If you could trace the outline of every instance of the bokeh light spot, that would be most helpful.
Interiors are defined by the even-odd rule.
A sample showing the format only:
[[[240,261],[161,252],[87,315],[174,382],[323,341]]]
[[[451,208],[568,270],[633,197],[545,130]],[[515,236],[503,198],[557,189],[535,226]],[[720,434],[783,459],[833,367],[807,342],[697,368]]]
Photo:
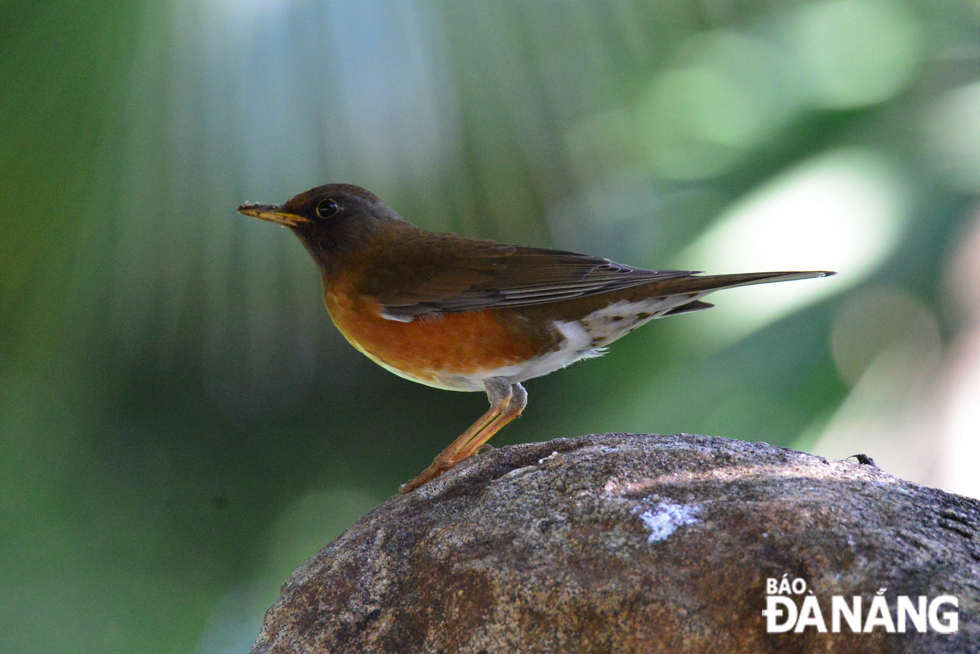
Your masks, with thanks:
[[[935,464],[938,450],[931,438],[923,438],[921,434],[937,432],[937,416],[933,397],[941,373],[943,346],[937,319],[932,311],[908,293],[896,290],[874,299],[869,294],[853,300],[851,306],[845,306],[835,325],[836,346],[835,361],[843,374],[859,374],[852,391],[827,424],[811,452],[838,460],[860,451],[871,454],[881,468],[902,479],[922,479]],[[870,304],[865,309],[874,314],[858,318],[853,313],[860,310],[853,302]],[[875,327],[867,324],[876,317],[880,335],[868,335]],[[855,361],[847,362],[845,349],[857,356]],[[847,337],[841,332],[852,328],[857,332]],[[849,347],[842,347],[844,338],[849,338]],[[863,335],[869,339],[860,344]]]
[[[973,194],[980,192],[980,81],[947,92],[932,103],[922,121],[926,149],[932,164],[951,187],[962,192]]]
[[[776,46],[760,39],[727,31],[715,31],[693,37],[681,47],[675,64],[655,78],[637,109],[637,120],[650,164],[657,174],[667,179],[688,180],[710,177],[728,171],[748,151],[761,145],[770,134],[784,125],[796,109],[796,94],[782,63],[784,58]]]
[[[786,172],[738,202],[676,260],[675,267],[717,273],[727,273],[778,270],[836,270],[837,277],[729,290],[718,306],[691,323],[688,331],[697,342],[720,344],[732,342],[785,315],[862,281],[888,257],[902,236],[908,215],[908,201],[900,175],[885,158],[867,150],[849,149],[828,153]]]
[[[838,109],[859,107],[878,103],[893,97],[907,85],[922,55],[923,37],[918,20],[904,4],[877,0],[838,0],[810,5],[800,10],[789,40],[798,50],[802,62],[809,74],[812,100],[819,106]]]

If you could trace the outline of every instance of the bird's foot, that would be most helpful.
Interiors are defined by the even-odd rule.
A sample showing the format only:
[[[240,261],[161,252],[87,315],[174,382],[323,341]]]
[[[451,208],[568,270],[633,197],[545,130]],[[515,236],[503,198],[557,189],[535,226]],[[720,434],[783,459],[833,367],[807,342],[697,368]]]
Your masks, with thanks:
[[[400,494],[406,494],[418,487],[440,476],[455,466],[458,462],[440,456],[436,458],[430,466],[419,475],[399,487]]]

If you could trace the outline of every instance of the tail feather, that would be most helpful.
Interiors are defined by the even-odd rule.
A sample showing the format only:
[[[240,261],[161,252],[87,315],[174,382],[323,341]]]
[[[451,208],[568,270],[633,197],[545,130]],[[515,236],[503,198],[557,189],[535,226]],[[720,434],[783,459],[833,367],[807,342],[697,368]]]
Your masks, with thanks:
[[[695,300],[666,312],[661,317],[672,316],[708,309],[714,307],[715,305],[706,302]]]
[[[685,277],[664,280],[657,283],[657,294],[670,295],[693,293],[705,293],[717,290],[757,284],[807,279],[832,276],[837,273],[830,271],[784,271],[782,272],[769,272],[698,276],[694,275]]]

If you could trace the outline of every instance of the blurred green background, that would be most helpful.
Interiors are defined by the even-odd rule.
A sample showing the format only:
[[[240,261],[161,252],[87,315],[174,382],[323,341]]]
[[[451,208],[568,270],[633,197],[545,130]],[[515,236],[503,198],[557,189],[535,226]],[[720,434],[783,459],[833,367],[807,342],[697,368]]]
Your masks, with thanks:
[[[0,4],[0,562],[0,652],[246,652],[266,609],[291,571],[422,468],[485,409],[485,396],[444,392],[413,384],[379,369],[343,341],[323,310],[315,267],[292,234],[234,213],[241,201],[279,202],[314,185],[343,181],[370,188],[408,220],[430,229],[518,243],[584,251],[638,266],[691,268],[716,273],[774,269],[837,269],[835,278],[718,293],[714,310],[657,322],[615,344],[607,356],[528,383],[529,411],[494,439],[495,446],[603,431],[690,432],[777,443],[840,458],[863,451],[898,476],[978,497],[980,365],[980,3],[975,0],[837,0],[798,2],[703,0],[565,1],[113,0]]]

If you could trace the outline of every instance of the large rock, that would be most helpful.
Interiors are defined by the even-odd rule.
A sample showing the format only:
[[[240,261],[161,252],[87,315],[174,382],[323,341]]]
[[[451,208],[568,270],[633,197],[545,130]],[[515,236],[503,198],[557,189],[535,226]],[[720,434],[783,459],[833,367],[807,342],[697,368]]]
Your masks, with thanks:
[[[508,447],[486,453],[408,495],[393,497],[372,511],[292,575],[268,615],[252,654],[343,652],[618,652],[980,652],[980,502],[896,479],[871,465],[829,460],[778,447],[709,437],[607,434]],[[766,599],[771,591],[805,615],[802,633],[767,633]],[[905,633],[887,633],[888,622],[897,629],[899,596],[907,596],[917,609],[920,595],[938,610],[923,634],[908,620]],[[861,596],[862,627],[871,619],[872,633],[856,633],[842,620],[840,633],[831,633],[833,596],[842,596],[850,609],[854,596]],[[948,613],[955,613],[957,632],[947,633]],[[793,609],[772,618],[777,629]],[[820,633],[814,623],[819,614],[829,633]],[[958,606],[942,601],[943,594],[957,598]],[[793,579],[798,594],[783,592]]]

